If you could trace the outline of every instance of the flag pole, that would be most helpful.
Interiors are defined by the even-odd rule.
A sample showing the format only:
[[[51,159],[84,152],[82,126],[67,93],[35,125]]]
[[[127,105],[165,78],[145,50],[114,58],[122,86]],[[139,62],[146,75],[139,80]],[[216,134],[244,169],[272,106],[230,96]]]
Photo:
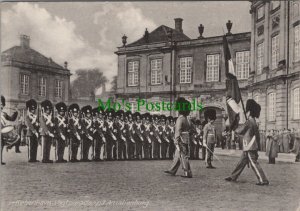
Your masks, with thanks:
[[[241,97],[241,101],[243,110],[245,117],[246,120],[248,120],[246,115],[246,111],[245,110],[243,101],[242,96],[240,89],[240,88],[238,85],[240,95]]]

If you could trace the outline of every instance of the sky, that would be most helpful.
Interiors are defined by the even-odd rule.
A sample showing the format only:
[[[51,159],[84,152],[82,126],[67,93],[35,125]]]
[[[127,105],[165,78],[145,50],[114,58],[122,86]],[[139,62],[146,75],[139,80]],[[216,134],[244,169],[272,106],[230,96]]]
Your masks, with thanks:
[[[51,58],[60,65],[63,65],[64,61],[68,61],[69,68],[74,75],[76,70],[82,68],[99,68],[110,81],[114,75],[117,75],[117,55],[113,53],[122,45],[121,37],[126,34],[128,44],[142,37],[146,28],[150,32],[161,25],[165,25],[174,28],[174,18],[183,18],[183,32],[189,37],[193,39],[199,37],[198,26],[204,24],[204,37],[215,36],[222,35],[226,28],[225,24],[229,20],[233,21],[232,33],[246,32],[250,30],[251,19],[249,11],[250,7],[250,1],[226,1],[170,2],[172,1],[164,2],[160,1],[140,2],[133,2],[7,2],[1,4],[1,51],[20,44],[19,35],[25,34],[31,37],[30,46],[46,56]],[[77,76],[73,75],[71,81]],[[107,84],[108,90],[111,86]]]

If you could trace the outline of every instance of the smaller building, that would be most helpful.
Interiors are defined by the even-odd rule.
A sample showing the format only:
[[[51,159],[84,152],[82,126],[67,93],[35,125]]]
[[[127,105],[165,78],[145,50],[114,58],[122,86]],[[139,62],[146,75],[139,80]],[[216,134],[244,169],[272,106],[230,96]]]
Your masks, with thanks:
[[[32,98],[40,102],[47,99],[54,103],[54,104],[61,101],[68,103],[69,99],[70,79],[71,74],[66,61],[63,66],[56,63],[50,58],[43,55],[30,47],[30,37],[25,35],[20,35],[20,46],[15,46],[1,53],[1,74],[0,83],[1,93],[6,99],[7,107],[17,109],[25,116],[25,102]]]

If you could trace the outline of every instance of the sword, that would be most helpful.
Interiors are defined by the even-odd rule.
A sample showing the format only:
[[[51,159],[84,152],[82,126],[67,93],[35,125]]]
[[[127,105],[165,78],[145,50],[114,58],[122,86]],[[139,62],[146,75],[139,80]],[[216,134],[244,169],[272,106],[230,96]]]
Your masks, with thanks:
[[[214,157],[224,166],[226,165],[212,152],[208,147],[203,145],[213,156]],[[206,155],[207,157],[207,152]]]

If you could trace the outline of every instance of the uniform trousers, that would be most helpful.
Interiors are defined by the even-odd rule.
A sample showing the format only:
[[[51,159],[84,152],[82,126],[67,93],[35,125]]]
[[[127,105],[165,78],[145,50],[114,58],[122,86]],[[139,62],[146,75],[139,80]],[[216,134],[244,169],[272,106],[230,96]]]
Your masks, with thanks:
[[[38,140],[36,136],[34,134],[33,136],[29,136],[27,137],[28,149],[28,161],[36,161],[37,159],[38,142]]]
[[[268,181],[262,169],[257,160],[258,160],[258,152],[256,151],[246,151],[248,152],[243,152],[243,153],[236,167],[232,173],[230,177],[235,181],[239,176],[242,172],[246,165],[249,163],[254,172],[258,179],[261,183],[265,182],[269,182]]]
[[[57,161],[62,161],[64,156],[65,147],[66,145],[65,141],[61,138],[58,138],[56,141],[56,147]]]
[[[211,163],[213,159],[213,157],[214,147],[215,143],[207,143],[206,153],[206,157],[205,158],[207,166],[211,166],[212,165]]]
[[[119,138],[117,143],[118,147],[117,145],[118,151],[118,158],[119,160],[123,160],[127,159],[126,148],[126,141],[124,141],[124,140],[120,138],[120,140]]]
[[[152,158],[151,151],[152,153],[152,145],[153,144],[149,143],[149,141],[145,139],[144,143],[143,144],[144,155],[144,159],[148,159]]]
[[[43,135],[42,137],[41,135],[42,149],[43,155],[42,157],[42,161],[49,161],[50,159],[50,154],[52,142],[52,137],[51,137],[47,135]]]
[[[88,160],[89,152],[89,150],[92,144],[92,141],[85,135],[84,134],[82,141],[82,160]]]
[[[181,163],[184,171],[188,176],[192,176],[191,168],[189,163],[188,156],[189,152],[189,148],[188,144],[179,143],[180,152],[177,148],[175,151],[175,155],[173,161],[173,162],[169,171],[173,174],[175,175]]]
[[[70,139],[71,156],[71,160],[77,160],[78,148],[80,144],[80,142],[75,136],[71,136]]]

